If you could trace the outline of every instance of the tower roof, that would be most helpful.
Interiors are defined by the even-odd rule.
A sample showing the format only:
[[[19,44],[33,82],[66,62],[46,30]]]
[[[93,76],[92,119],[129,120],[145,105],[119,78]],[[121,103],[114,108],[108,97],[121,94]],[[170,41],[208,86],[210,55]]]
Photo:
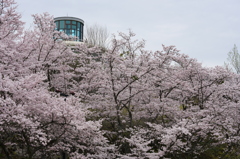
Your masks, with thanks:
[[[64,16],[62,17],[58,17],[54,18],[54,21],[65,20],[72,20],[80,22],[84,24],[84,21],[82,19],[74,17]]]

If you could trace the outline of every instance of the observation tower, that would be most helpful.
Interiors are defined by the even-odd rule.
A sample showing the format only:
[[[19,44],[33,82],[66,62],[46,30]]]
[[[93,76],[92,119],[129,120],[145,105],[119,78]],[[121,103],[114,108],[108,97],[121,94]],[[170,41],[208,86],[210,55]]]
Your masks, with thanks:
[[[82,42],[83,40],[83,34],[84,22],[83,20],[79,18],[73,17],[63,16],[65,17],[58,17],[54,18],[54,21],[56,25],[56,30],[65,32],[66,34],[70,36],[74,36],[78,38],[77,39],[76,41],[78,41]]]

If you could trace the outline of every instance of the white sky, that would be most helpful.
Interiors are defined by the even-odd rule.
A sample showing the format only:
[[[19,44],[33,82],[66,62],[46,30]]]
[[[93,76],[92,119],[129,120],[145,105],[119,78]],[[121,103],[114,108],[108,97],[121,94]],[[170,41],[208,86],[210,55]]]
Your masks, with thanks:
[[[62,16],[71,16],[80,18],[84,20],[86,25],[91,25],[96,23],[102,26],[106,26],[110,33],[125,32],[126,34],[130,28],[136,34],[138,39],[146,39],[146,49],[154,51],[158,50],[162,50],[162,44],[167,45],[175,45],[181,52],[189,55],[190,57],[195,58],[205,66],[210,66],[223,65],[227,58],[227,53],[232,49],[235,43],[240,50],[240,0],[15,0],[18,4],[18,10],[22,15],[22,20],[27,23],[26,27],[30,26],[32,22],[32,14],[48,12],[55,17]]]

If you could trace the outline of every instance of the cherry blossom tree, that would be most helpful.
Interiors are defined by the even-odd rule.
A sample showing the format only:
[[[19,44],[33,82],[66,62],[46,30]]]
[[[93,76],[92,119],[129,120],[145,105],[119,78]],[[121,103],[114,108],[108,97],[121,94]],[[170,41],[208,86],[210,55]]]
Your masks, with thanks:
[[[144,49],[145,41],[139,41],[134,39],[135,34],[131,31],[127,34],[121,33],[117,36],[113,36],[111,47],[104,49],[97,47],[89,47],[85,42],[70,47],[63,41],[72,39],[62,32],[54,31],[55,25],[52,17],[47,12],[40,15],[33,15],[35,27],[31,30],[23,31],[23,24],[20,20],[21,15],[16,12],[15,2],[11,0],[2,0],[0,16],[0,147],[0,158],[56,158],[63,152],[71,158],[177,158],[238,158],[240,154],[239,149],[240,134],[239,105],[240,89],[239,75],[220,67],[209,68],[203,67],[200,63],[177,50],[175,46],[162,46],[162,51],[151,52]]]
[[[64,60],[67,61],[66,57],[68,53],[75,54],[69,51],[67,45],[56,39],[69,38],[62,33],[53,31],[54,27],[53,18],[45,13],[42,15],[34,15],[36,27],[33,31],[22,32],[23,22],[19,21],[20,15],[15,12],[15,2],[11,0],[3,0],[1,3],[1,26],[0,30],[1,36],[0,42],[1,46],[1,50],[0,54],[1,58],[0,67],[1,72],[0,77],[0,126],[0,150],[1,158],[50,158],[59,156],[61,151],[66,153],[73,158],[108,158],[110,154],[104,153],[111,150],[100,129],[102,123],[93,121],[86,121],[85,116],[87,112],[81,108],[81,104],[77,98],[72,96],[65,100],[59,96],[56,92],[51,91],[51,87],[55,86],[52,79],[54,75],[54,70],[59,71],[61,67],[56,69],[57,66],[65,65]]]
[[[154,76],[159,75],[154,84],[156,88],[156,94],[154,92],[143,101],[148,101],[146,108],[150,111],[146,112],[142,111],[141,115],[145,114],[151,118],[152,114],[154,118],[150,122],[148,127],[135,130],[131,130],[133,134],[131,138],[126,139],[130,144],[134,151],[129,156],[133,155],[152,158],[168,157],[173,158],[190,158],[206,156],[211,157],[220,155],[222,158],[231,155],[236,156],[240,153],[236,151],[238,141],[237,137],[238,128],[237,124],[233,127],[229,125],[229,120],[234,121],[238,112],[237,103],[238,91],[234,91],[240,86],[230,84],[237,83],[232,81],[237,79],[233,74],[228,72],[222,68],[218,67],[212,69],[204,68],[194,60],[187,57],[187,56],[178,54],[172,47],[163,48],[166,53],[157,52],[162,60],[163,54],[168,55],[168,61],[164,60],[167,65],[161,69],[156,69],[159,73],[154,73]],[[235,133],[228,135],[232,129]],[[235,138],[234,142],[229,138]],[[232,155],[230,152],[234,152]]]
[[[237,104],[238,90],[238,84],[236,75],[220,67],[212,68],[204,68],[194,59],[190,58],[186,55],[182,54],[173,46],[163,46],[163,50],[153,53],[144,50],[144,41],[136,41],[132,40],[135,35],[131,32],[128,34],[119,33],[120,39],[114,37],[112,43],[112,48],[101,54],[101,61],[94,61],[91,55],[81,59],[88,59],[86,65],[88,69],[82,66],[79,72],[86,72],[85,76],[81,75],[82,79],[79,84],[79,90],[85,94],[83,102],[86,107],[91,111],[89,119],[94,120],[99,119],[103,119],[103,125],[102,129],[106,131],[106,135],[109,141],[117,146],[119,153],[119,157],[125,158],[130,157],[141,157],[158,158],[162,157],[179,158],[187,157],[192,158],[207,155],[228,155],[232,152],[236,150],[237,144],[238,125],[235,119],[238,111]],[[237,140],[229,140],[229,120],[234,121],[235,125],[231,127],[232,132],[230,136]],[[210,153],[216,149],[216,154]],[[225,153],[220,154],[220,150]],[[231,83],[235,83],[234,87]]]

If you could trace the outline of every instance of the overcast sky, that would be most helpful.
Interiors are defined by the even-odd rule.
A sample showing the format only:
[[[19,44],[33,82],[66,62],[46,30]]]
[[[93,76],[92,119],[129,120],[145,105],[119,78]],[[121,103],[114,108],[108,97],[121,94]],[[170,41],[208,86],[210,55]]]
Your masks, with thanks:
[[[125,32],[126,34],[130,28],[136,34],[138,39],[142,39],[146,40],[146,49],[154,51],[158,50],[162,50],[162,44],[167,45],[175,45],[181,52],[189,55],[190,57],[195,58],[205,66],[210,66],[223,65],[227,58],[227,53],[232,49],[235,43],[239,49],[240,47],[240,0],[15,0],[18,4],[18,10],[22,15],[22,20],[27,23],[26,27],[30,26],[32,22],[32,14],[48,12],[55,17],[62,16],[73,16],[83,19],[86,25],[92,25],[96,23],[99,25],[106,26],[110,33]]]

